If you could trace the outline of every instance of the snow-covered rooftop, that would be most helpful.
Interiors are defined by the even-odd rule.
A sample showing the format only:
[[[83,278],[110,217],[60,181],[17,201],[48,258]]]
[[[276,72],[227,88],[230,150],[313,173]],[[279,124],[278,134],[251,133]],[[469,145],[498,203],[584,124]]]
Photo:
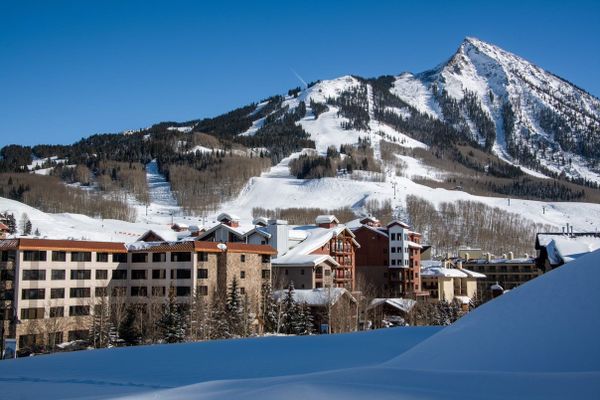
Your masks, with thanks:
[[[335,288],[302,289],[295,289],[293,295],[295,301],[299,303],[305,303],[310,306],[322,306],[333,305],[338,301],[340,297],[346,294],[355,302],[356,301],[347,289],[343,288]],[[274,297],[277,301],[283,300],[288,290],[280,290],[272,292]]]

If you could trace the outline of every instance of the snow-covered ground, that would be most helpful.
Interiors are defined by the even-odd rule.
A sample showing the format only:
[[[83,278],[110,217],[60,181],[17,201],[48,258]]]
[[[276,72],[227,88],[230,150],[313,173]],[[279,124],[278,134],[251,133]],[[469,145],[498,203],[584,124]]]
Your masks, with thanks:
[[[302,337],[277,337],[85,351],[0,362],[3,399],[119,398],[125,396],[130,399],[297,399],[318,398],[341,399],[533,399],[596,398],[600,390],[600,347],[597,337],[600,326],[600,302],[594,300],[600,255],[598,251],[582,257],[525,284],[485,304],[446,328],[405,327],[349,334]]]
[[[147,209],[147,218],[146,215],[145,205],[142,216],[141,214],[142,210],[138,210],[138,220],[141,216],[143,220],[156,220],[157,216],[160,220],[169,219],[171,215],[178,216],[182,216],[182,211],[177,202],[171,190],[170,184],[163,175],[159,172],[156,160],[153,160],[146,165],[146,171],[148,188],[150,200],[150,204]]]

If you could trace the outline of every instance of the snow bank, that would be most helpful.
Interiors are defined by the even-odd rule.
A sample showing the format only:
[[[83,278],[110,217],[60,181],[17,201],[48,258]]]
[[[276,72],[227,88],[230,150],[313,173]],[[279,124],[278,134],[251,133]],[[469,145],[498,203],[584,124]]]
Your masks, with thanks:
[[[2,399],[60,399],[89,397],[98,398],[111,398],[137,392],[143,393],[162,388],[171,388],[203,382],[230,379],[259,378],[310,373],[347,367],[374,365],[399,354],[438,331],[436,327],[410,328],[398,328],[349,334],[291,337],[272,337],[172,345],[145,346],[85,351],[27,358],[0,362],[0,375],[2,382]]]

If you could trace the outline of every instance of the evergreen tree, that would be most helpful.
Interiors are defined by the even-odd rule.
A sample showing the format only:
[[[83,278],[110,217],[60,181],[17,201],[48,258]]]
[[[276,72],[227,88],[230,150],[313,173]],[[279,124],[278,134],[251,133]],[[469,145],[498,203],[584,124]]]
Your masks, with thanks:
[[[301,335],[309,335],[313,333],[314,329],[313,321],[313,317],[310,308],[307,303],[303,302],[298,306],[299,312],[299,319],[296,328],[296,334]]]
[[[167,304],[164,305],[162,314],[157,323],[161,335],[164,342],[169,343],[174,343],[181,342],[185,339],[186,323],[179,306],[176,302],[173,288],[171,288]]]
[[[240,296],[237,279],[234,277],[230,286],[226,304],[227,318],[230,334],[237,336],[242,336],[244,332],[244,328],[243,324],[244,318],[242,299]]]
[[[226,299],[221,296],[215,296],[212,303],[209,315],[208,325],[209,329],[208,336],[211,339],[217,339],[230,338],[232,336],[229,330],[228,315],[226,308]]]
[[[126,346],[131,346],[139,344],[141,335],[136,325],[136,314],[134,306],[129,306],[126,311],[126,314],[124,319],[120,325],[118,330],[119,336],[123,341]]]
[[[99,303],[94,308],[94,313],[92,321],[91,335],[94,347],[99,348],[103,348],[116,343],[116,337],[115,340],[111,340],[111,330],[115,330],[113,326],[110,322],[110,309],[107,297],[103,296],[99,298]]]
[[[23,213],[21,217],[20,224],[20,228],[23,235],[27,235],[31,234],[32,225],[26,213]]]
[[[36,228],[34,234],[34,236],[39,237],[41,234],[38,228]]]
[[[281,318],[281,325],[280,332],[287,334],[293,334],[297,333],[300,318],[299,317],[299,311],[298,306],[294,298],[295,289],[294,288],[293,282],[290,282],[282,304],[283,312]]]
[[[9,229],[9,233],[11,234],[15,234],[17,231],[17,226],[15,218],[13,214],[7,214],[6,219],[6,224]]]
[[[263,284],[262,289],[262,299],[261,316],[263,327],[265,333],[273,333],[277,332],[278,317],[277,306],[276,302],[273,296],[271,284],[268,282]]]

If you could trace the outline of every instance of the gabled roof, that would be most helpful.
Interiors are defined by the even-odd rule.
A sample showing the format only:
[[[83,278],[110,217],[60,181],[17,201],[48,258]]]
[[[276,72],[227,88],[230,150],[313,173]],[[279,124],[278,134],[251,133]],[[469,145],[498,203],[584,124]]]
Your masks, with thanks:
[[[408,229],[409,227],[410,226],[401,221],[397,220],[394,220],[392,221],[386,225],[388,228],[395,225],[398,225],[404,228]]]
[[[411,299],[397,298],[374,298],[366,309],[371,309],[377,307],[381,305],[388,305],[401,311],[406,313],[410,312],[415,305],[416,305],[416,301]]]
[[[227,220],[232,221],[240,221],[240,218],[236,215],[224,212],[217,216],[217,221],[222,222]]]
[[[386,237],[388,237],[388,235],[385,229],[383,228],[374,227],[367,225],[362,225],[353,229],[354,232],[359,230],[361,229],[365,229]]]
[[[222,223],[220,223],[213,226],[209,229],[205,231],[198,236],[198,240],[202,240],[203,238],[208,236],[212,233],[219,229],[225,229],[237,236],[241,238],[243,238],[245,233],[242,229],[236,228],[234,228]]]
[[[252,222],[253,225],[263,226],[267,226],[268,224],[268,219],[265,217],[256,217]]]
[[[148,230],[137,239],[137,241],[141,241],[145,242],[148,241],[154,242],[152,241],[160,241],[164,242],[166,240],[160,235],[152,230]],[[148,239],[152,239],[153,240],[148,240]]]
[[[9,229],[4,223],[0,222],[0,231],[8,231]]]
[[[332,265],[337,268],[340,264],[330,256],[325,254],[309,254],[307,255],[299,255],[291,258],[283,259],[283,262],[281,257],[272,260],[272,265],[279,267],[314,267],[322,263],[327,263]]]
[[[433,277],[456,278],[485,278],[486,275],[463,268],[448,268],[436,266],[429,267],[421,267],[421,277]]]
[[[336,215],[321,215],[317,216],[315,221],[317,225],[318,224],[335,223],[339,223],[339,220],[334,216]]]
[[[293,295],[294,300],[298,303],[304,303],[309,306],[318,307],[322,307],[336,304],[342,296],[347,296],[352,302],[356,303],[356,300],[346,288],[318,288],[316,289],[295,289]],[[282,301],[288,290],[278,290],[273,292],[273,295],[276,301]]]

